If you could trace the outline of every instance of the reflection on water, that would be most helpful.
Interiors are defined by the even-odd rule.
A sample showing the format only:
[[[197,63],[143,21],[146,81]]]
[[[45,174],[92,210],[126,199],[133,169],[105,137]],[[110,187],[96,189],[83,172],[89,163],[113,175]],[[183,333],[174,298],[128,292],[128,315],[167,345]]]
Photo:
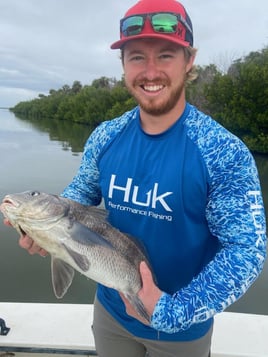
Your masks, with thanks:
[[[30,121],[18,119],[8,111],[0,110],[0,153],[1,157],[0,164],[0,200],[8,193],[29,190],[37,190],[59,194],[72,179],[78,168],[80,163],[83,146],[91,130],[89,127],[70,123],[50,121],[46,120]],[[21,302],[42,302],[85,303],[92,302],[95,290],[95,283],[87,279],[78,273],[76,274],[72,285],[63,299],[57,300],[54,295],[51,282],[50,257],[43,259],[38,256],[31,257],[18,246],[18,233],[12,228],[2,225],[2,214],[0,217],[0,301]]]
[[[72,153],[79,153],[83,151],[84,144],[89,134],[93,129],[89,126],[79,124],[71,122],[60,120],[52,120],[43,118],[37,119],[26,119],[21,116],[16,116],[17,119],[28,123],[34,128],[41,132],[47,132],[51,141],[57,141],[61,143],[63,150],[67,150],[71,149]]]
[[[52,193],[60,193],[65,186],[69,183],[79,167],[83,146],[91,130],[88,126],[60,121],[18,119],[9,111],[0,110],[0,199],[7,193],[34,189]],[[43,259],[37,255],[32,257],[18,246],[18,235],[13,228],[4,226],[0,221],[0,301],[21,302],[46,302],[53,303],[57,302],[70,303],[92,303],[96,284],[76,272],[73,284],[63,299],[57,300],[54,295],[51,284],[50,257]],[[268,314],[268,266],[267,261],[262,275],[245,295],[228,310],[252,313]],[[268,208],[268,156],[255,156],[260,175],[267,216]]]

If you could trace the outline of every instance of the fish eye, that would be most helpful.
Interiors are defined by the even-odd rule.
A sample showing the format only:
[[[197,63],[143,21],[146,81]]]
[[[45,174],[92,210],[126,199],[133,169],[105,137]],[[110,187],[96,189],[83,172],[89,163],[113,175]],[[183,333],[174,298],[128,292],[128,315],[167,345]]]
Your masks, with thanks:
[[[35,197],[40,195],[40,192],[38,191],[31,191],[30,194],[30,196]]]

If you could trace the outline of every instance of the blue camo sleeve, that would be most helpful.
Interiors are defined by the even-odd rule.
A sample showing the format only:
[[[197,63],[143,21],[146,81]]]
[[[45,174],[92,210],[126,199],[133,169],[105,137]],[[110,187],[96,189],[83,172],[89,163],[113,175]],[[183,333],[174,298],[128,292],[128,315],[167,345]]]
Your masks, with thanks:
[[[98,205],[101,201],[101,194],[98,182],[99,182],[99,173],[97,163],[98,157],[98,153],[100,149],[100,139],[103,135],[104,129],[102,124],[91,134],[85,145],[79,169],[76,175],[73,179],[71,183],[66,187],[62,193],[62,196],[66,197],[73,200],[85,205]]]
[[[136,116],[137,109],[135,107],[134,109],[117,118],[110,121],[104,121],[92,132],[85,145],[83,154],[78,172],[70,184],[66,187],[62,193],[62,196],[73,200],[85,205],[98,205],[101,203],[102,195],[99,183],[99,178],[98,159],[104,147],[123,129],[126,124]]]
[[[218,238],[221,244],[221,248],[214,258],[189,284],[172,295],[163,293],[154,310],[151,321],[151,326],[157,330],[172,333],[188,329],[194,324],[203,322],[224,310],[243,295],[259,275],[262,270],[266,254],[266,232],[265,215],[258,174],[253,157],[243,143],[238,139],[220,127],[219,133],[215,133],[217,126],[211,131],[207,122],[203,133],[200,128],[197,137],[188,130],[192,140],[196,141],[206,165],[211,179],[206,215],[211,233]]]

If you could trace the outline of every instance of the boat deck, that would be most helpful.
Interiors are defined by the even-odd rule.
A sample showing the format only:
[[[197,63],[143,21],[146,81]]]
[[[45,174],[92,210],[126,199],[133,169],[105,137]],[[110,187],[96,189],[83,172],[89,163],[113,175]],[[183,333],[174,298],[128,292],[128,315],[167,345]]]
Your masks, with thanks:
[[[6,336],[0,336],[0,356],[17,356],[24,357],[51,356],[56,357],[69,355],[84,356],[96,356],[94,341],[91,329],[93,314],[93,305],[73,304],[10,303],[0,303],[0,318],[4,319],[10,330]],[[268,345],[267,341],[268,333],[268,316],[225,312],[215,317],[215,322],[212,346],[212,357],[268,357]]]

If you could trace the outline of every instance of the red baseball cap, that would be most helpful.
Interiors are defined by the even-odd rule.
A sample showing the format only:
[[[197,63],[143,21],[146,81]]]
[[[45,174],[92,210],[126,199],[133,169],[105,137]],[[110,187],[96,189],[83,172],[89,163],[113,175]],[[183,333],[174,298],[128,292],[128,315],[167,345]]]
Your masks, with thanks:
[[[120,40],[115,42],[111,45],[111,49],[121,49],[128,41],[136,39],[149,38],[164,39],[178,44],[184,47],[193,47],[193,33],[192,24],[190,18],[182,4],[175,0],[140,0],[132,7],[127,11],[124,17],[120,22]],[[177,16],[177,24],[175,32],[156,32],[153,28],[149,20],[149,17],[144,15],[160,14],[165,14],[169,13]],[[129,19],[131,24],[131,17],[137,15],[142,15],[144,23],[140,26],[138,34],[134,30],[132,34],[125,32],[123,33],[122,29],[127,22],[125,20]]]

